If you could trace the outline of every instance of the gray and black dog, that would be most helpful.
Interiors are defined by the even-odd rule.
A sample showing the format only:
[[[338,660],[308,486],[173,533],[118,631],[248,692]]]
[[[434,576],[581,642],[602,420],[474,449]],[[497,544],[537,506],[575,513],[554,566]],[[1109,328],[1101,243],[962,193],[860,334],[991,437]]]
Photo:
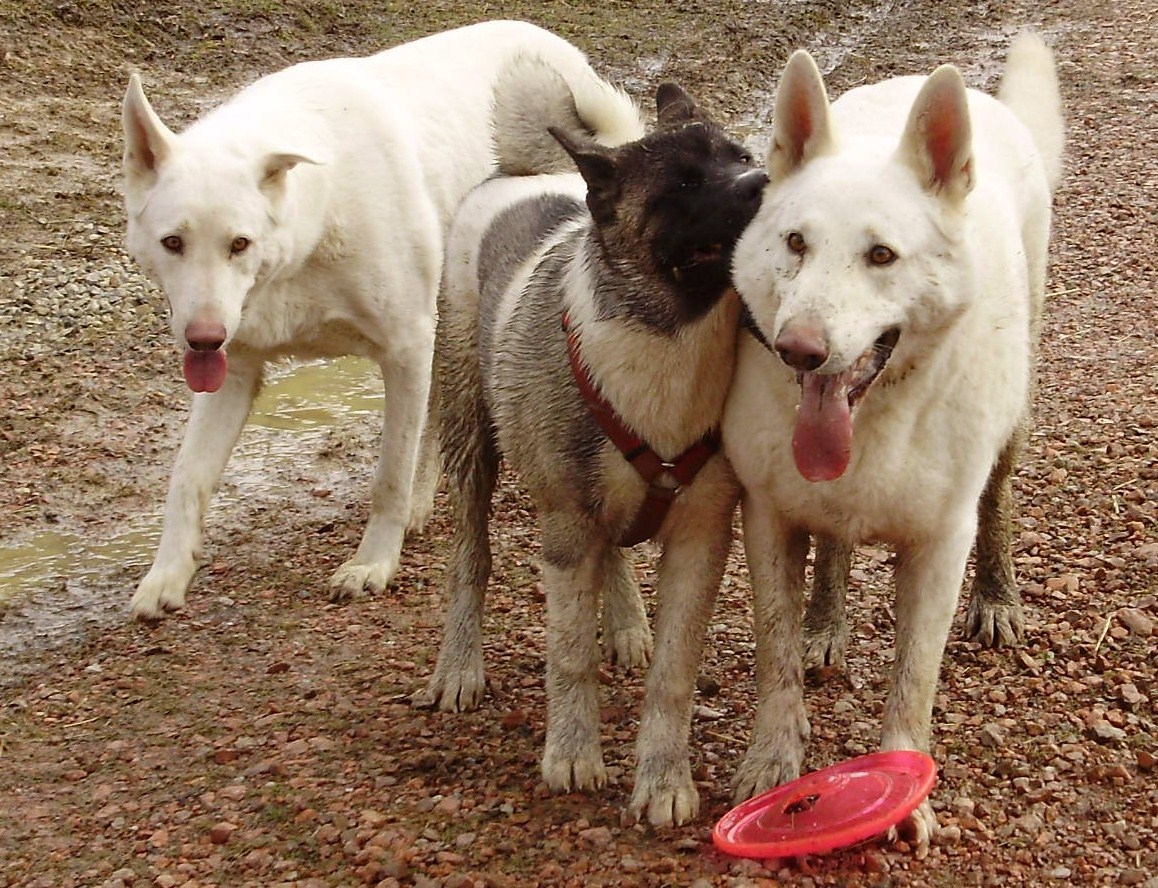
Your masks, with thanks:
[[[441,298],[436,370],[441,397],[440,431],[454,520],[445,630],[435,672],[414,704],[452,711],[476,706],[484,689],[480,622],[491,563],[487,517],[501,457],[505,457],[534,499],[541,531],[547,610],[547,734],[541,774],[554,791],[598,788],[606,782],[599,732],[598,682],[600,602],[604,648],[612,661],[643,666],[652,658],[652,640],[627,546],[651,537],[662,546],[657,578],[656,640],[641,718],[635,785],[625,820],[678,825],[697,815],[699,803],[687,752],[694,685],[707,624],[728,553],[738,489],[728,462],[716,453],[718,423],[732,376],[741,305],[729,282],[732,246],[756,212],[766,178],[743,147],[728,137],[678,85],[658,88],[656,130],[611,148],[593,141],[591,122],[579,119],[568,87],[548,67],[529,61],[515,65],[496,87],[496,142],[501,173],[467,197],[450,232]]]

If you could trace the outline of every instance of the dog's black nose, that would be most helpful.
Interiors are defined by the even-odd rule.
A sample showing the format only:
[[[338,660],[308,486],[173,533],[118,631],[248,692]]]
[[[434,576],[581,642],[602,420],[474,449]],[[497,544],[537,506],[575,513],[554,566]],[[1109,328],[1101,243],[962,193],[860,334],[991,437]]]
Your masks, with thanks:
[[[812,371],[824,364],[829,355],[826,339],[820,330],[808,324],[799,324],[785,327],[775,341],[774,346],[777,353],[788,366],[798,371],[805,372]]]
[[[215,321],[193,320],[185,327],[185,336],[188,347],[194,351],[213,351],[219,349],[224,345],[226,338],[226,331],[223,324]]]
[[[737,193],[742,200],[749,201],[759,201],[763,193],[764,188],[770,179],[763,169],[752,169],[740,176],[737,181]]]

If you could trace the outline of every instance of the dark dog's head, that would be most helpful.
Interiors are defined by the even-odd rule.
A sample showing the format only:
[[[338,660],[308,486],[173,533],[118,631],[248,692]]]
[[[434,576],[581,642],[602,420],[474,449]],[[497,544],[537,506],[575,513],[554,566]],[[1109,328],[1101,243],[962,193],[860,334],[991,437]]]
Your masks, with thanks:
[[[583,136],[552,128],[552,133],[572,157],[588,185],[587,202],[606,263],[619,276],[638,283],[639,299],[623,293],[629,304],[623,307],[640,320],[668,331],[706,314],[731,285],[730,269],[733,246],[759,207],[767,174],[754,163],[746,149],[725,134],[683,89],[672,83],[663,83],[657,91],[657,128],[640,140],[609,149]],[[658,283],[670,298],[661,302],[654,298]]]

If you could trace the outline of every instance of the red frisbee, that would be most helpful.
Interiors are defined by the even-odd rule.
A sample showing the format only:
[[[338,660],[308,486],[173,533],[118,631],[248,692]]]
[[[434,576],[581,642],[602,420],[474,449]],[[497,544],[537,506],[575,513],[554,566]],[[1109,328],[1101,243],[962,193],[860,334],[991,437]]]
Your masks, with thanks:
[[[911,749],[868,754],[812,772],[742,803],[720,818],[713,831],[713,842],[718,849],[732,855],[756,858],[777,858],[822,853],[853,844],[881,834],[907,817],[928,795],[936,781],[936,764],[929,755]]]

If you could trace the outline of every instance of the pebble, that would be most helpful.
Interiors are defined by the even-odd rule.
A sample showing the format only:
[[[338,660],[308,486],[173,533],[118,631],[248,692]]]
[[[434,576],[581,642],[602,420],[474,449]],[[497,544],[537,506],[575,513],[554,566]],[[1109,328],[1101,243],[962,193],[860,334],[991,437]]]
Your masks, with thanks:
[[[1154,633],[1154,620],[1138,608],[1124,608],[1118,612],[1118,618],[1132,634],[1142,638],[1149,638]]]

